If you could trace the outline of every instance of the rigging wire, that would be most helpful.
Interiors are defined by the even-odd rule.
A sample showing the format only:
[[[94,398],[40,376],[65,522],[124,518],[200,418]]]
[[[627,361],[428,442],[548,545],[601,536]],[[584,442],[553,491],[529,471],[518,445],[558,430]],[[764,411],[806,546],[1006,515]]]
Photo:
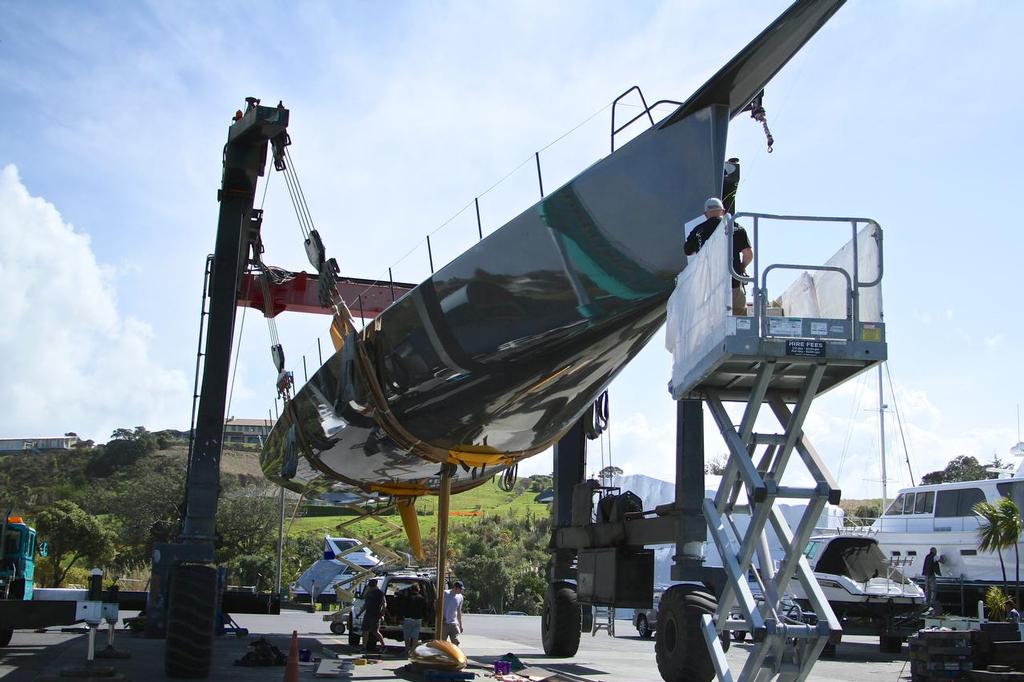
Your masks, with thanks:
[[[535,161],[535,155],[532,154],[478,195],[468,202],[455,213],[427,234],[432,236],[448,225],[474,205],[475,201],[481,199],[526,165]],[[608,103],[587,117],[572,128],[539,149],[537,153],[543,152],[574,132],[611,107],[614,103]],[[390,268],[394,268],[422,247],[422,242],[419,242],[391,264]],[[376,285],[386,281],[383,273],[368,284],[361,294],[366,292]]]
[[[846,458],[854,429],[856,416],[859,411],[863,397],[865,384],[867,379],[867,374],[862,374],[858,383],[858,390],[853,403],[853,407],[847,421],[847,432],[845,437],[840,459],[839,465],[837,469],[837,479],[841,478]]]
[[[233,392],[235,384],[235,379],[239,362],[239,358],[243,335],[245,318],[248,307],[244,305],[239,328],[238,339],[236,343],[234,363],[232,369],[231,379],[227,403],[226,415],[230,418],[231,412],[231,406],[233,398]]]
[[[916,484],[911,465],[907,443],[904,431],[903,424],[899,407],[888,362],[885,365],[891,393],[899,430],[904,449],[905,459],[907,466],[912,486]]]

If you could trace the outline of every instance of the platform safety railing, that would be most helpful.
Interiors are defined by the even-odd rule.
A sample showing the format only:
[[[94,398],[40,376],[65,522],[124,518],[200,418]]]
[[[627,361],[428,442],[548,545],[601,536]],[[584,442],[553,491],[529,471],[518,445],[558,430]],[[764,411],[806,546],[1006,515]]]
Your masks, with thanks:
[[[850,321],[850,341],[854,340],[860,321],[860,295],[862,289],[875,287],[880,283],[883,275],[883,244],[881,227],[875,220],[867,218],[788,215],[748,212],[739,212],[734,215],[726,214],[726,228],[728,236],[727,267],[731,276],[744,284],[752,284],[754,323],[761,335],[766,335],[766,322],[768,306],[767,277],[770,272],[777,270],[790,270],[835,272],[843,276],[846,286],[846,319]],[[793,222],[832,223],[849,223],[851,228],[852,260],[851,272],[843,268],[825,265],[788,263],[772,263],[762,270],[758,255],[760,244],[760,222],[765,220]],[[752,220],[751,237],[753,253],[753,275],[741,274],[735,270],[733,260],[734,248],[734,235],[738,220],[748,218]],[[874,225],[878,252],[876,276],[867,281],[860,281],[859,260],[861,255],[858,234],[861,226]]]

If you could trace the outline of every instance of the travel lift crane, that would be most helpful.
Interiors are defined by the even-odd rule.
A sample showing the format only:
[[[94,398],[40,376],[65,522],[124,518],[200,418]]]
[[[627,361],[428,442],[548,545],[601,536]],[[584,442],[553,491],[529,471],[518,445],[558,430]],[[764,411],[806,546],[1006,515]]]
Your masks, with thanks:
[[[374,315],[411,286],[398,284],[379,285],[371,281],[338,278],[337,262],[325,258],[322,242],[315,230],[305,231],[307,255],[320,276],[284,272],[262,265],[260,232],[263,211],[254,207],[257,181],[264,173],[269,142],[276,171],[288,171],[288,110],[280,103],[275,107],[261,106],[258,99],[249,97],[244,112],[238,111],[230,125],[223,155],[222,185],[218,195],[220,206],[215,251],[208,264],[208,287],[204,293],[204,310],[209,295],[202,377],[186,474],[185,509],[178,541],[154,546],[150,592],[147,601],[147,635],[166,636],[165,671],[170,677],[201,678],[208,677],[220,588],[214,563],[215,517],[220,487],[220,462],[236,306],[260,307],[269,318],[284,310],[333,313],[337,324],[352,323],[345,299],[363,309],[362,315]],[[290,391],[290,375],[284,371],[284,356],[279,344],[271,349],[279,375],[279,391]],[[263,271],[260,275],[246,272],[253,263]],[[288,185],[296,201],[291,175]]]
[[[825,265],[772,264],[762,269],[755,258],[752,278],[732,271],[732,216],[710,241],[681,275],[669,309],[668,333],[703,335],[677,356],[670,390],[677,403],[675,502],[645,512],[620,514],[594,521],[593,497],[596,481],[583,481],[587,454],[582,420],[555,446],[551,577],[542,624],[544,651],[551,655],[574,656],[590,604],[649,609],[652,602],[653,555],[644,545],[674,543],[673,585],[661,596],[655,653],[662,678],[669,682],[700,680],[804,680],[825,646],[840,639],[842,630],[802,553],[826,503],[838,504],[841,491],[802,430],[814,397],[884,361],[887,353],[881,314],[882,231],[874,220],[740,213],[735,217],[752,219],[752,241],[757,254],[760,223],[845,223],[852,227],[852,239]],[[832,291],[830,310],[790,317],[768,316],[767,274],[781,270],[796,270],[834,279],[818,286]],[[730,452],[715,498],[704,498],[703,404],[706,404]],[[735,630],[750,632],[755,645],[736,679],[725,659],[726,635]],[[753,316],[729,318],[727,289],[730,276],[753,285]],[[801,583],[817,619],[809,623],[791,619],[781,603],[793,578]],[[782,478],[795,450],[814,482],[808,486],[783,485]],[[775,501],[804,499],[808,504],[794,532]],[[673,306],[696,309],[705,304],[716,323],[693,326],[694,315],[673,321]],[[781,433],[755,432],[755,420],[766,405],[782,427]],[[769,554],[766,527],[770,524],[786,553],[777,567]],[[724,566],[703,566],[703,546],[710,532]],[[739,423],[734,423],[724,406],[728,402],[745,406]],[[701,264],[717,266],[713,277],[697,277]],[[754,601],[748,575],[758,584],[764,600]],[[722,282],[717,292],[706,292],[709,280]],[[736,521],[739,515],[749,517],[745,531]],[[862,281],[865,267],[872,279]]]

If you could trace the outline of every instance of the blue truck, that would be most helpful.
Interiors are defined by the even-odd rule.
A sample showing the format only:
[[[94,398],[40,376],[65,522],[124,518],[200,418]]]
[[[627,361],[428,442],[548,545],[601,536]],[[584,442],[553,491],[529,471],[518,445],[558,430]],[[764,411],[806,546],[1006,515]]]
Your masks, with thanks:
[[[36,531],[19,516],[9,516],[5,513],[2,524],[2,557],[0,557],[0,601],[32,601],[34,586],[35,557],[38,549],[45,557],[45,542],[37,548]],[[10,641],[13,634],[15,624],[2,617],[0,621],[0,646],[6,646]]]

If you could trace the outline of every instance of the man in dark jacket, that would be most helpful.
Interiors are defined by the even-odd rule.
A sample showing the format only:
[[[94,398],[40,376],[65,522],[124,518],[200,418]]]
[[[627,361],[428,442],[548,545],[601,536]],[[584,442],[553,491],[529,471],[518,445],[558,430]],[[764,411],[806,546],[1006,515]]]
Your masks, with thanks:
[[[721,222],[725,212],[724,206],[721,200],[712,196],[705,203],[704,211],[706,220],[695,227],[687,237],[684,246],[684,253],[689,256],[697,253],[712,235]],[[744,229],[734,224],[733,235],[733,269],[738,275],[746,276],[746,267],[753,261],[753,254],[749,239]],[[733,315],[746,316],[746,303],[743,282],[733,277],[731,306]]]
[[[427,615],[428,604],[417,583],[413,583],[407,590],[403,602],[403,616],[402,631],[407,653],[411,655],[419,641],[422,622]]]
[[[931,547],[929,552],[924,559],[922,572],[925,578],[925,588],[926,598],[929,603],[933,605],[937,603],[937,592],[936,577],[941,575],[940,563],[941,559],[937,554],[937,548]]]
[[[364,636],[364,647],[367,652],[373,651],[379,642],[382,651],[386,645],[380,630],[380,624],[385,612],[385,594],[379,589],[377,579],[370,579],[363,596],[364,601],[361,612],[356,615],[362,615],[362,628]]]

